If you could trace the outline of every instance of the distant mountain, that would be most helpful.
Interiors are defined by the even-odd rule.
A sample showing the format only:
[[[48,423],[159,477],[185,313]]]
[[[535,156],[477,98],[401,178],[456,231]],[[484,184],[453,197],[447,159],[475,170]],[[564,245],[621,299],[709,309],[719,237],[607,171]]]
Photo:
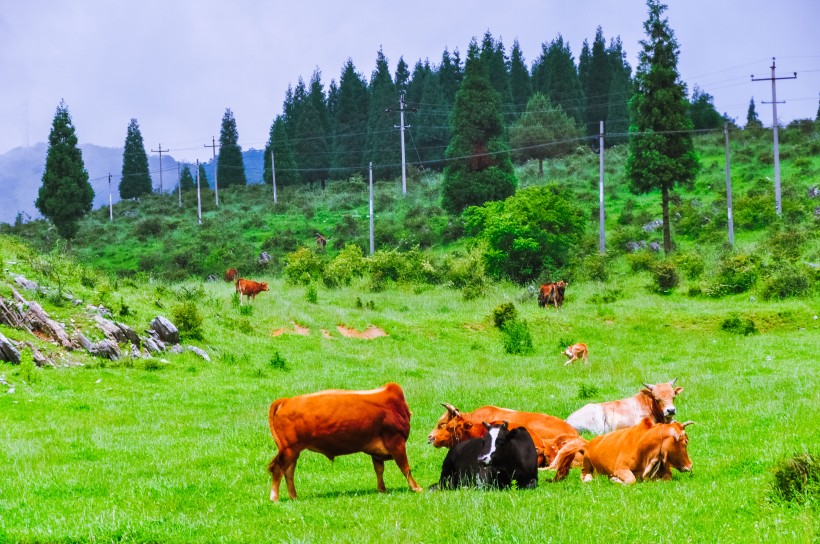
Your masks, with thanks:
[[[46,143],[39,143],[32,146],[15,148],[0,156],[0,219],[0,223],[14,223],[18,214],[22,214],[23,219],[27,220],[41,217],[34,204],[42,183],[47,147]],[[111,175],[111,192],[114,202],[119,201],[118,187],[122,168],[122,148],[101,147],[91,144],[80,145],[90,182],[95,193],[93,207],[107,206],[109,201],[109,172]],[[248,184],[261,183],[264,164],[264,151],[252,149],[243,152],[243,158]],[[162,162],[162,184],[164,192],[171,192],[177,185],[178,161],[169,155],[164,155]],[[149,167],[154,188],[158,192],[160,184],[160,165],[158,155],[148,155]],[[205,162],[205,170],[211,185],[213,185],[214,161]]]

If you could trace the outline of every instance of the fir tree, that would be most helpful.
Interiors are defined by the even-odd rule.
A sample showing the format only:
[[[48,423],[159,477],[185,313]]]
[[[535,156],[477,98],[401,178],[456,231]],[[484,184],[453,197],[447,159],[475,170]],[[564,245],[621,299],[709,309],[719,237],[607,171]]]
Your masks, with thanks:
[[[374,169],[374,175],[382,179],[394,177],[400,174],[400,147],[399,136],[395,126],[397,119],[395,114],[385,115],[385,109],[397,109],[399,97],[389,71],[388,62],[380,48],[377,54],[376,67],[372,74],[369,87],[368,131],[364,160],[373,163]]]
[[[152,193],[152,182],[149,171],[148,159],[145,151],[143,138],[136,119],[131,119],[127,129],[127,134],[124,145],[123,159],[119,192],[121,199],[138,199],[141,195]]]
[[[539,163],[539,175],[543,177],[543,163],[544,159],[562,156],[571,152],[577,147],[580,132],[572,119],[558,106],[553,106],[544,95],[537,93],[529,100],[525,112],[518,121],[510,127],[510,141],[516,157],[520,160],[537,159]]]
[[[609,89],[605,130],[608,135],[605,141],[606,147],[627,142],[627,133],[629,126],[629,101],[631,97],[633,88],[631,77],[631,67],[626,60],[626,54],[623,50],[620,36],[611,41],[607,53],[611,64],[612,78]]]
[[[484,36],[482,43],[480,55],[480,61],[487,73],[492,87],[498,92],[502,102],[502,106],[505,116],[510,114],[514,109],[512,106],[512,97],[507,67],[506,56],[503,44],[500,39],[496,41],[488,30]]]
[[[697,85],[694,87],[692,99],[690,105],[690,116],[695,130],[722,128],[725,119],[715,108],[712,95],[702,91]]]
[[[428,61],[422,62],[420,59],[415,65],[409,82],[406,89],[405,101],[408,107],[415,107],[421,102],[421,98],[426,77],[433,72]]]
[[[401,56],[398,62],[394,80],[396,89],[400,94],[403,90],[406,93],[411,76],[408,65]]]
[[[199,178],[199,185],[201,190],[207,189],[211,188],[210,187],[209,183],[204,164],[200,163],[198,168]]]
[[[180,187],[182,191],[188,191],[196,188],[196,182],[191,172],[190,165],[186,163],[182,168],[181,172],[180,181]]]
[[[275,168],[277,187],[296,184],[299,182],[297,166],[287,132],[285,114],[276,117],[271,127],[268,141],[265,149],[263,181],[267,184],[272,184],[273,179],[272,175],[271,162],[275,163]],[[271,149],[273,149],[274,154],[271,158]]]
[[[578,67],[579,81],[582,89],[586,90],[588,88],[588,84],[591,62],[591,58],[592,54],[589,45],[588,40],[585,39],[583,43],[579,58]]]
[[[337,110],[333,131],[331,179],[348,179],[354,169],[365,168],[364,151],[367,135],[368,107],[368,96],[367,85],[363,76],[357,72],[351,58],[343,66],[338,93]]]
[[[565,44],[560,33],[557,38],[549,44],[542,44],[542,54],[533,65],[533,91],[543,93],[554,105],[558,105],[580,125],[583,121],[584,103],[584,96],[569,44]]]
[[[460,56],[457,49],[451,55],[446,47],[442,55],[442,60],[437,72],[444,102],[450,106],[454,103],[456,94],[464,76],[461,64]]]
[[[297,132],[298,136],[294,144],[294,148],[301,172],[300,179],[304,182],[310,183],[319,182],[323,187],[328,176],[331,158],[330,150],[331,142],[331,130],[329,114],[327,109],[323,86],[321,82],[321,72],[316,68],[311,78],[309,91],[302,104],[297,121]]]
[[[71,240],[77,234],[79,220],[91,210],[94,196],[94,192],[88,180],[88,176],[82,157],[82,152],[77,145],[78,141],[67,105],[62,100],[57,108],[50,133],[44,174],[35,204],[44,217],[51,221],[64,239]]]
[[[224,188],[237,185],[247,185],[241,148],[238,143],[238,132],[233,112],[228,108],[223,116],[220,137],[220,146],[217,163],[216,177],[219,187]]]
[[[589,64],[589,72],[586,79],[587,86],[583,89],[586,98],[585,117],[585,128],[584,133],[589,136],[598,135],[599,131],[600,121],[606,121],[609,97],[609,89],[612,77],[611,63],[606,50],[606,45],[600,25],[596,30],[595,38],[593,42]]]
[[[662,13],[668,8],[657,0],[646,0],[650,15],[643,25],[648,39],[641,41],[642,49],[639,55],[639,63],[636,74],[636,91],[631,101],[633,123],[630,127],[631,136],[626,164],[626,173],[634,193],[647,193],[657,190],[661,190],[662,204],[664,249],[667,254],[672,251],[669,211],[670,194],[676,185],[691,185],[699,168],[699,162],[694,149],[691,130],[692,122],[687,114],[688,104],[685,85],[680,79],[677,67],[679,48],[673,32]]]
[[[756,112],[755,107],[755,103],[753,97],[750,100],[749,107],[747,113],[746,124],[745,128],[754,130],[762,128],[762,124]]]
[[[328,89],[326,105],[331,125],[333,124],[336,114],[338,102],[338,96],[339,90],[337,85],[335,79],[331,79]]]
[[[480,61],[478,44],[472,40],[465,65],[465,77],[457,94],[451,120],[451,140],[446,152],[448,163],[445,169],[442,190],[442,205],[450,214],[458,214],[468,206],[481,205],[486,202],[505,199],[515,192],[516,180],[505,137],[500,95],[492,88],[487,71]]]
[[[520,112],[527,103],[532,95],[532,86],[530,80],[530,76],[518,40],[514,40],[510,61],[510,73],[509,75],[510,89],[515,111]]]
[[[425,167],[440,171],[445,167],[443,162],[445,150],[449,141],[449,129],[442,120],[447,118],[442,115],[449,110],[441,88],[439,74],[432,72],[424,76],[424,83],[422,95],[420,100],[421,104],[413,124],[413,141],[419,156]]]

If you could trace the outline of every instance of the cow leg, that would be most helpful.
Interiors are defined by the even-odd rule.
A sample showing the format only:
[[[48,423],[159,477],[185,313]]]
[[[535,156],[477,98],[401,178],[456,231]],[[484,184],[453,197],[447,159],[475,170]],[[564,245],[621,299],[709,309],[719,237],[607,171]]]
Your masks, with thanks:
[[[409,486],[413,491],[422,492],[423,488],[415,481],[412,475],[406,452],[406,446],[404,440],[400,439],[396,444],[389,448],[389,452],[391,456],[395,461],[407,481]]]
[[[294,482],[295,467],[300,453],[287,449],[279,452],[273,459],[269,465],[268,469],[272,477],[272,485],[270,497],[270,501],[278,501],[280,489],[281,480],[284,474],[289,496],[292,500],[297,498]]]
[[[566,366],[573,362],[573,361],[577,359],[577,357],[576,356],[572,356],[568,361],[564,363],[564,366]]]
[[[381,493],[385,493],[386,489],[383,478],[384,466],[384,461],[372,455],[372,460],[377,480],[377,490]]]
[[[612,482],[628,485],[636,482],[635,476],[630,469],[622,468],[622,469],[616,470],[611,478],[610,478]]]

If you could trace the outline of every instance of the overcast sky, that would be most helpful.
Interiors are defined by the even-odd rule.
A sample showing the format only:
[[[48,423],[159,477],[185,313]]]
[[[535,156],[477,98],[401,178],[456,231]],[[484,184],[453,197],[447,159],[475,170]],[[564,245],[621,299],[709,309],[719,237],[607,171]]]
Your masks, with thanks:
[[[547,42],[562,34],[577,61],[584,40],[592,41],[599,24],[607,41],[619,35],[634,71],[647,10],[644,0],[526,0],[505,2],[497,0],[419,0],[405,3],[369,0],[347,2],[238,0],[212,1],[141,0],[137,2],[79,0],[0,0],[0,153],[47,140],[56,107],[65,98],[80,142],[122,148],[130,119],[137,118],[148,152],[161,146],[179,160],[209,159],[211,137],[219,138],[222,117],[227,107],[234,112],[242,148],[264,149],[273,118],[281,112],[286,89],[319,68],[325,88],[339,73],[348,56],[369,81],[379,48],[383,49],[393,73],[400,56],[412,67],[419,58],[438,64],[444,49],[460,50],[463,61],[471,37],[481,38],[488,29],[509,51],[517,38],[529,67]],[[777,57],[777,76],[799,73],[797,79],[777,82],[778,114],[782,122],[816,116],[820,89],[820,3],[816,0],[669,0],[666,15],[680,45],[679,71],[691,91],[696,84],[714,97],[717,109],[744,124],[750,98],[754,97],[760,119],[768,126],[772,121],[770,82],[752,82],[750,76],[770,77],[772,57]]]

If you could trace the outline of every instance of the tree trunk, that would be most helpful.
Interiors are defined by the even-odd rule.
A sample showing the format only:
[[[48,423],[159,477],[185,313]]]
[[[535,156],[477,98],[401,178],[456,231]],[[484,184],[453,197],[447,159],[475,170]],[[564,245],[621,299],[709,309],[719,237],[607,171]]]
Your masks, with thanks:
[[[539,159],[539,177],[544,177],[543,163],[543,159]]]
[[[669,215],[669,187],[665,182],[662,186],[662,213],[663,227],[664,249],[665,254],[668,255],[672,252],[672,245]]]

